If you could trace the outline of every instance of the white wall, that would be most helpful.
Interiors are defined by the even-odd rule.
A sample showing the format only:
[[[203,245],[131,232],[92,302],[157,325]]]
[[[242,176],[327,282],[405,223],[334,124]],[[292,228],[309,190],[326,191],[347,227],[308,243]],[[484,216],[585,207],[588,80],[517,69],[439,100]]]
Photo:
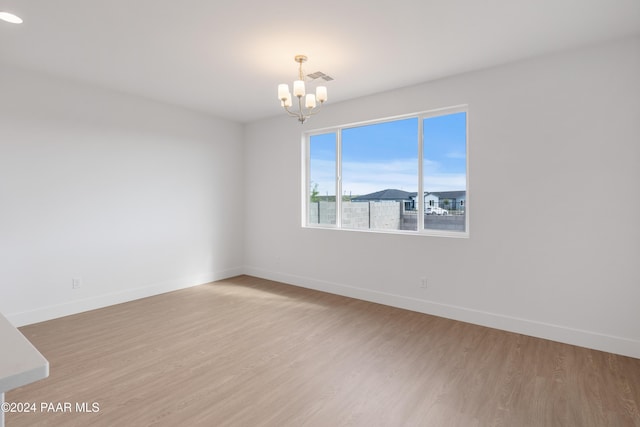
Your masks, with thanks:
[[[632,356],[640,357],[640,225],[640,198],[627,196],[640,194],[640,39],[635,38],[486,70],[324,107],[324,111],[303,127],[284,115],[245,126],[133,97],[0,64],[0,311],[17,326],[246,272],[299,285]],[[456,239],[300,228],[300,131],[465,103],[469,104],[470,136],[470,239]],[[601,196],[615,204],[625,202],[626,209],[609,212]],[[71,290],[71,278],[82,277],[82,288]],[[419,289],[419,277],[428,276],[428,290]]]
[[[640,357],[640,197],[627,198],[629,194],[640,195],[640,39],[634,38],[485,70],[333,105],[302,127],[285,115],[247,125],[245,140],[245,181],[253,200],[245,220],[245,271],[254,275],[583,346]],[[300,228],[301,131],[460,104],[469,104],[470,148],[470,239],[409,236]],[[428,290],[419,289],[419,277],[428,276]],[[603,200],[607,200],[627,207],[611,210]]]
[[[238,204],[243,194],[243,131],[240,125],[138,98],[18,69],[2,64],[0,71],[0,309],[16,326],[214,280],[240,273],[242,264],[243,223]],[[72,277],[82,277],[82,288],[71,290]]]

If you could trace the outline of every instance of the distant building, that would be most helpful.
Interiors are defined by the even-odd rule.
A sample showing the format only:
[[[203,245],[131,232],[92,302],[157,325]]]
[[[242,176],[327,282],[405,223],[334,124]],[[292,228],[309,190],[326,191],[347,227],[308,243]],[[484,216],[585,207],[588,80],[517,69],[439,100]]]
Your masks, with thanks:
[[[392,201],[403,202],[405,210],[413,210],[417,209],[416,198],[418,192],[411,192],[395,189],[386,189],[380,191],[352,198],[351,202],[369,202]],[[441,191],[439,192],[424,192],[424,198],[425,206],[438,207],[455,210],[464,210],[466,202],[466,191]]]
[[[372,202],[393,201],[400,202],[404,204],[404,210],[414,210],[413,205],[414,203],[411,198],[412,193],[401,190],[395,189],[387,189],[380,191],[361,196],[356,197],[351,199],[352,202]]]
[[[464,210],[466,203],[466,191],[461,190],[458,191],[424,192],[424,198],[425,206],[442,207],[447,209]],[[414,192],[409,194],[414,207],[415,209],[417,207],[415,203],[417,192]]]
[[[410,201],[412,193],[415,198],[415,193],[406,192],[402,190],[394,189],[386,189],[384,190],[352,198],[351,201],[353,202],[376,201]]]

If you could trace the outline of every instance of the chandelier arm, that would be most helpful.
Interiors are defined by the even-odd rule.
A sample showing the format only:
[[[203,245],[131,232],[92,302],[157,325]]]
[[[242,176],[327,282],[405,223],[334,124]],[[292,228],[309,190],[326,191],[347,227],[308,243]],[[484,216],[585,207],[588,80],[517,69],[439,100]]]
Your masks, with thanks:
[[[289,116],[299,118],[301,114],[296,112],[290,111],[288,107],[284,107],[285,111],[287,112]]]
[[[311,109],[303,108],[301,98],[299,98],[299,112],[292,111],[286,106],[283,107],[290,117],[296,117],[299,121],[303,122],[307,119],[316,114],[317,114],[321,107],[324,103],[320,103],[315,107]]]
[[[313,115],[317,114],[317,113],[323,104],[323,102],[322,102],[318,104],[313,109],[309,109],[307,114],[309,117]]]
[[[301,124],[303,124],[309,116],[305,113],[305,109],[304,111],[302,100],[303,96],[298,96],[298,109],[299,113],[298,120],[299,120]],[[302,63],[300,63],[300,70],[302,70],[301,67],[302,67]]]

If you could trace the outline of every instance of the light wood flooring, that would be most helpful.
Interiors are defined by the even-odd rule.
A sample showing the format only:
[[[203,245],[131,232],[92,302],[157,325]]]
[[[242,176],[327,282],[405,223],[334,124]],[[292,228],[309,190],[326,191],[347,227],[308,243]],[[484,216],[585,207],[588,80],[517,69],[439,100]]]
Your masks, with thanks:
[[[32,426],[470,426],[640,426],[640,359],[624,357],[281,284],[246,276],[239,277],[23,327],[22,331],[50,362],[50,378],[7,393],[6,402],[37,402],[37,413],[6,414],[7,427]],[[73,413],[41,413],[40,403],[72,403]],[[75,402],[98,403],[99,413],[75,413]]]

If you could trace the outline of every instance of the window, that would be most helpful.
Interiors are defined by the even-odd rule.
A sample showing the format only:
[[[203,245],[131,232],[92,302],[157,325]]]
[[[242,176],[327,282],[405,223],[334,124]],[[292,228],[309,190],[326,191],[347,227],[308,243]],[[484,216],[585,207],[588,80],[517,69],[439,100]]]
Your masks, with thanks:
[[[308,224],[336,224],[336,136],[336,132],[311,136],[309,143],[308,155],[314,161],[309,164],[308,201]]]
[[[399,118],[338,127],[304,135],[304,151],[306,158],[304,173],[304,226],[416,234],[468,236],[467,111],[465,106],[411,115]]]
[[[410,194],[417,193],[418,159],[418,123],[417,118],[405,119],[343,129],[341,133],[342,199],[341,228],[389,230],[417,230],[417,224],[402,223],[405,201],[410,200]]]

